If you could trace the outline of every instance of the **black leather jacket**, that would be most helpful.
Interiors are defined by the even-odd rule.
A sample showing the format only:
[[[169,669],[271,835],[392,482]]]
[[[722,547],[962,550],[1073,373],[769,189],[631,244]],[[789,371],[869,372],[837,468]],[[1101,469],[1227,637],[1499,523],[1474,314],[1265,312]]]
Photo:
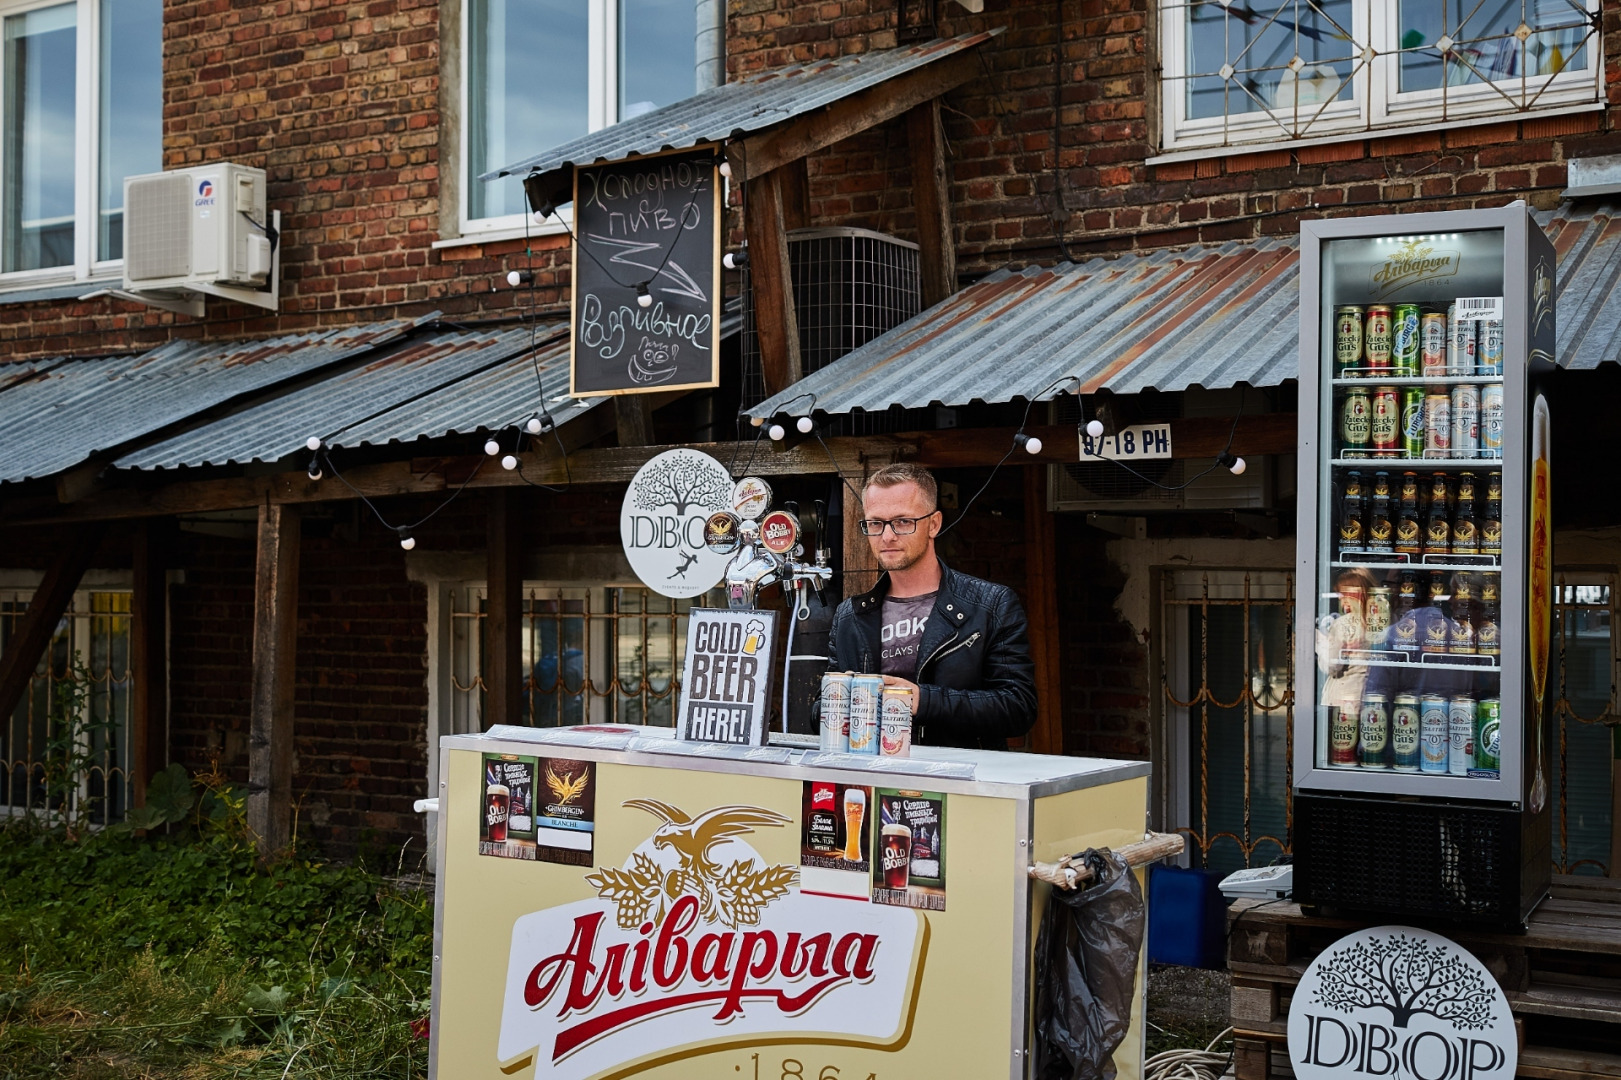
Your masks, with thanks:
[[[951,571],[943,562],[940,587],[920,643],[918,674],[920,697],[914,719],[913,738],[918,744],[1005,750],[1007,738],[1025,735],[1035,720],[1036,701],[1026,615],[1011,588]],[[890,584],[887,572],[870,592],[845,599],[837,609],[829,632],[829,670],[879,673],[881,606]]]

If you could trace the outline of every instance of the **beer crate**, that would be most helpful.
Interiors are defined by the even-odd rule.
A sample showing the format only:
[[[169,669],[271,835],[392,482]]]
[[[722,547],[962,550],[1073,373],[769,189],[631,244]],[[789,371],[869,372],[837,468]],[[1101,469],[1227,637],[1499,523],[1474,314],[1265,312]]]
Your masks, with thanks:
[[[1475,955],[1503,986],[1520,1038],[1518,1077],[1551,1080],[1621,1076],[1621,880],[1556,875],[1551,896],[1532,913],[1525,933],[1502,933],[1438,923],[1424,927],[1447,936]],[[1232,978],[1230,1011],[1235,1041],[1233,1073],[1240,1080],[1281,1080],[1292,1077],[1287,1049],[1286,1025],[1294,989],[1315,956],[1346,935],[1371,924],[1367,921],[1307,914],[1292,902],[1239,900],[1228,911],[1228,964]]]

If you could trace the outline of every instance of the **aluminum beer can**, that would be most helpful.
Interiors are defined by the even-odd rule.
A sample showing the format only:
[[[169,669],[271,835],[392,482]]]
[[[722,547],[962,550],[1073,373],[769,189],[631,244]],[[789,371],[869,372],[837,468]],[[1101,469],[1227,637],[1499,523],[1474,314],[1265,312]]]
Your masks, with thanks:
[[[823,675],[820,691],[820,748],[826,751],[849,752],[849,730],[850,700],[852,676],[848,673],[830,672]]]
[[[1448,348],[1447,374],[1453,376],[1471,376],[1475,374],[1477,345],[1475,320],[1458,317],[1454,309],[1449,307],[1449,320],[1450,338]]]
[[[1447,372],[1447,351],[1448,333],[1447,315],[1433,313],[1422,315],[1420,333],[1420,360],[1421,374],[1426,377],[1445,376]]]
[[[1353,387],[1347,391],[1340,410],[1340,433],[1343,451],[1366,453],[1371,435],[1371,399],[1368,389],[1361,387]]]
[[[1425,393],[1423,387],[1417,386],[1402,387],[1401,456],[1410,459],[1422,458],[1425,446],[1424,407]]]
[[[1365,641],[1368,648],[1377,649],[1384,648],[1386,635],[1391,623],[1393,590],[1387,586],[1375,586],[1369,591],[1364,614]]]
[[[1364,694],[1361,711],[1358,753],[1358,764],[1365,769],[1384,769],[1390,767],[1385,755],[1389,740],[1390,716],[1388,700],[1384,694]]]
[[[1445,459],[1451,457],[1451,433],[1452,429],[1450,396],[1443,391],[1428,394],[1425,399],[1424,408],[1425,438],[1424,459]]]
[[[1418,772],[1420,763],[1421,706],[1419,697],[1409,694],[1403,694],[1395,697],[1391,715],[1390,738],[1393,754],[1393,768],[1399,772]]]
[[[1479,441],[1480,386],[1472,384],[1462,384],[1453,387],[1450,400],[1451,412],[1451,456],[1455,458],[1472,458],[1478,455]]]
[[[882,694],[880,717],[879,752],[881,756],[910,757],[912,724],[911,692],[904,687],[884,687]]]
[[[1340,306],[1335,308],[1335,377],[1356,377],[1356,372],[1347,369],[1360,368],[1362,358],[1364,323],[1364,309],[1359,306]]]
[[[1451,698],[1448,705],[1448,731],[1449,737],[1448,772],[1452,775],[1466,776],[1473,764],[1474,750],[1474,732],[1476,705],[1473,697],[1465,695]]]
[[[1476,711],[1475,746],[1475,767],[1484,770],[1500,770],[1500,742],[1501,700],[1496,698],[1486,698],[1479,701]]]
[[[1502,458],[1502,450],[1504,411],[1504,387],[1500,382],[1481,386],[1481,396],[1479,427],[1479,456],[1486,458]]]
[[[848,732],[848,749],[850,753],[874,755],[878,754],[880,712],[883,683],[881,676],[861,674],[853,677],[851,685]]]
[[[1503,374],[1504,332],[1502,320],[1477,320],[1478,325],[1477,362],[1477,374],[1499,376]]]
[[[1341,767],[1354,767],[1357,762],[1358,731],[1360,720],[1359,713],[1349,708],[1335,708],[1330,710],[1329,753],[1329,765]]]
[[[1448,772],[1449,758],[1449,722],[1447,697],[1440,695],[1426,695],[1421,698],[1420,713],[1420,771],[1429,774],[1444,774]]]
[[[1374,389],[1370,401],[1369,446],[1376,456],[1395,456],[1401,447],[1401,408],[1399,394],[1394,386],[1379,386]]]
[[[1383,305],[1368,306],[1363,339],[1364,363],[1370,377],[1388,375],[1391,364],[1393,344],[1393,321],[1390,307]]]
[[[1392,318],[1392,373],[1399,377],[1416,377],[1420,374],[1421,330],[1421,312],[1418,304],[1399,304],[1394,307]]]

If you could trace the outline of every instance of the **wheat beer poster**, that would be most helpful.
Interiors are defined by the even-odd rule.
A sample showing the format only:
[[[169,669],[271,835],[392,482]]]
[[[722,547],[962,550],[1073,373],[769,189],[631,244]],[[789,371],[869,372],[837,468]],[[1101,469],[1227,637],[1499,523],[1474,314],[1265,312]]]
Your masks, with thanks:
[[[484,793],[479,846],[480,855],[574,865],[589,865],[593,850],[595,783],[594,762],[507,754],[484,754]]]
[[[867,900],[870,894],[870,869],[873,793],[871,788],[828,781],[804,781],[801,820],[801,890],[809,893]]]

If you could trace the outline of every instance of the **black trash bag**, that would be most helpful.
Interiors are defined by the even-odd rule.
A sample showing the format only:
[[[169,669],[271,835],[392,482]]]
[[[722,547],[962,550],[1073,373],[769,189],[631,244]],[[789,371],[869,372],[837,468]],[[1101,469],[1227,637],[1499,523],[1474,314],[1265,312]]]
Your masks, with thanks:
[[[1144,938],[1144,903],[1138,881],[1122,858],[1110,851],[1087,850],[1082,859],[1095,876],[1086,888],[1073,890],[1053,889],[1039,929],[1035,951],[1035,1039],[1032,1076],[1037,1080],[1111,1080],[1117,1074],[1111,1058],[1129,1029],[1140,948]]]

